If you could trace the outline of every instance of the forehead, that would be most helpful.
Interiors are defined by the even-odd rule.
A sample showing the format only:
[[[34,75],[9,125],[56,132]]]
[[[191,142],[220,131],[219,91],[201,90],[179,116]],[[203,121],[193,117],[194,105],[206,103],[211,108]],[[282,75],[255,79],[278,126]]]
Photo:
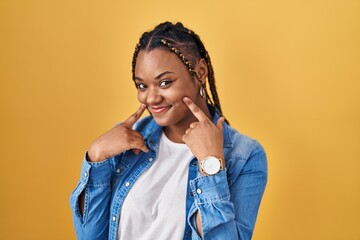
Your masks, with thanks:
[[[150,51],[141,50],[138,54],[135,67],[135,76],[141,78],[153,78],[166,71],[169,71],[180,74],[188,71],[186,67],[179,58],[178,56],[173,53],[166,50],[160,49],[155,49]]]

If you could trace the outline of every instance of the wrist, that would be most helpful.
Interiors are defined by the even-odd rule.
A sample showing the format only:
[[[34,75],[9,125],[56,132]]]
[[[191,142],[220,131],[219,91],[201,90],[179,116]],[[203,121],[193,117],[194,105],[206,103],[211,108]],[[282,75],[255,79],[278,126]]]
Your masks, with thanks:
[[[199,163],[207,157],[210,156],[215,156],[213,157],[224,159],[224,155],[223,153],[213,152],[212,153],[202,154],[197,154],[196,157],[198,159]]]
[[[90,162],[99,162],[105,159],[102,155],[98,148],[95,147],[97,146],[91,145],[90,146],[87,153],[87,160]]]

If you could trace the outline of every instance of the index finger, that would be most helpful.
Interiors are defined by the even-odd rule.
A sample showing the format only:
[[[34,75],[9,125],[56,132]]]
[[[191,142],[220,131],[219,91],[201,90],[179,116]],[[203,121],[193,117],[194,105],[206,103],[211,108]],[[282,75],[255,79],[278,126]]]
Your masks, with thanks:
[[[208,118],[205,114],[190,98],[186,97],[184,97],[183,100],[186,105],[187,105],[190,110],[199,121],[203,121],[208,120]]]
[[[141,116],[146,108],[146,105],[145,104],[141,104],[141,105],[137,111],[133,114],[126,120],[124,122],[127,126],[132,127],[132,126]]]

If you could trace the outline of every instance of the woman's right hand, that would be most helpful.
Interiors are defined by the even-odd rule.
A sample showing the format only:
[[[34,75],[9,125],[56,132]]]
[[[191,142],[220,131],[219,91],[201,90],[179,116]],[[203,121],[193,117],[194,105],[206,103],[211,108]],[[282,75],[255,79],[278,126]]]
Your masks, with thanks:
[[[125,121],[118,125],[114,127],[102,135],[93,142],[88,149],[87,160],[91,162],[99,162],[119,154],[129,149],[133,149],[134,153],[137,154],[141,151],[148,152],[148,148],[146,146],[142,135],[138,132],[132,129],[133,124],[140,118],[146,108],[146,105],[142,104],[138,110]]]

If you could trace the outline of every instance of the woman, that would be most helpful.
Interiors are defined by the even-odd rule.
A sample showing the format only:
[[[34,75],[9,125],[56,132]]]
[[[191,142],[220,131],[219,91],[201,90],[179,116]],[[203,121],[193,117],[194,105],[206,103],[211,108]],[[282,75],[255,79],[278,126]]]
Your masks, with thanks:
[[[267,180],[267,165],[266,156],[263,149],[257,141],[239,133],[228,125],[222,113],[215,85],[214,74],[209,56],[199,36],[179,23],[164,22],[151,31],[143,33],[135,50],[132,63],[132,72],[141,105],[133,115],[101,136],[92,143],[84,157],[81,178],[77,187],[71,195],[71,205],[73,212],[73,219],[78,239],[225,239],[251,239],[258,210]],[[152,115],[139,119],[146,108]],[[207,92],[206,79],[210,86],[211,98]]]

